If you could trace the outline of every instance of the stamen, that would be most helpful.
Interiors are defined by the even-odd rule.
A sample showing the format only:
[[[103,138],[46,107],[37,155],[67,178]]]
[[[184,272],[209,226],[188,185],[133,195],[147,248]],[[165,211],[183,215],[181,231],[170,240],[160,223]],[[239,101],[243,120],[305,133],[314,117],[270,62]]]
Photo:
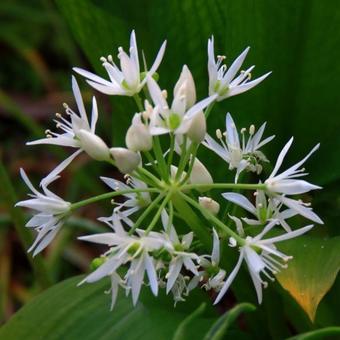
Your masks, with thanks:
[[[168,95],[167,91],[166,90],[162,90],[161,93],[164,99],[167,99]]]
[[[108,61],[112,63],[113,63],[113,59],[112,55],[108,55]]]
[[[55,113],[55,116],[58,118],[62,118],[62,115],[59,113]]]
[[[240,130],[241,134],[243,134],[248,130],[245,128],[241,128],[241,132]]]
[[[218,129],[216,131],[216,136],[218,139],[222,139],[222,135],[223,136],[221,131],[222,130]]]
[[[249,128],[249,133],[250,135],[254,135],[255,131],[255,126],[252,124]]]
[[[66,109],[70,108],[69,107],[67,103],[63,103],[63,107]]]

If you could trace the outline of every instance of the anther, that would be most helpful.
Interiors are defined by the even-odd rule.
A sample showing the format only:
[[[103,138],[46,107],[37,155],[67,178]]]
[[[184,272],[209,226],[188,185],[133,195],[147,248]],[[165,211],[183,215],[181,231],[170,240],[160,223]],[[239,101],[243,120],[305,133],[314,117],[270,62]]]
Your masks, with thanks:
[[[246,128],[242,128],[241,130],[241,134],[244,134],[245,133],[247,129]]]
[[[68,103],[63,103],[63,107],[66,109],[68,109],[70,107],[66,104]]]
[[[115,200],[113,199],[112,198],[110,202],[113,206],[115,204]]]
[[[168,99],[167,98],[168,95],[166,90],[162,90],[161,92],[164,99]]]
[[[104,63],[108,60],[106,58],[102,56],[101,58],[100,56],[100,61]]]
[[[55,115],[57,118],[61,118],[63,116],[59,113],[55,113]]]
[[[255,126],[252,124],[249,128],[249,134],[252,135],[255,133]]]
[[[216,135],[218,139],[222,139],[222,133],[220,129],[217,129],[216,131]]]
[[[108,61],[112,63],[113,63],[113,59],[112,55],[108,55]]]

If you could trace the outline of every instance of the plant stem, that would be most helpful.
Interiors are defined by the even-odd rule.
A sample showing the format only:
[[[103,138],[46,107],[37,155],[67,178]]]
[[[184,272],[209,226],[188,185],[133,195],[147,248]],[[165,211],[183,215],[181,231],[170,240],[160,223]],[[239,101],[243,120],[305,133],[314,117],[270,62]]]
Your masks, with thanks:
[[[155,188],[144,188],[140,189],[135,189],[116,191],[107,193],[92,197],[72,204],[70,209],[72,210],[72,211],[89,204],[91,204],[98,201],[111,198],[117,196],[119,196],[130,193],[151,192],[159,192],[159,190]]]
[[[187,225],[191,228],[200,240],[205,247],[207,251],[210,251],[212,246],[211,235],[207,227],[203,224],[201,219],[198,216],[192,209],[190,205],[185,201],[180,193],[175,193],[171,199],[175,209],[179,213],[179,217],[185,221]]]
[[[263,190],[267,189],[265,184],[250,184],[222,183],[211,183],[209,184],[192,184],[184,185],[181,187],[183,191],[184,190],[200,188],[219,189],[226,189],[255,190],[260,189],[258,190]]]
[[[154,208],[164,196],[164,194],[159,194],[161,195],[158,195],[146,209],[139,217],[132,227],[129,231],[129,235],[133,235],[131,234],[139,227],[142,222],[146,217]]]
[[[207,108],[204,113],[206,118],[206,120],[209,116],[214,105],[216,101],[213,101]]]
[[[167,169],[167,165],[164,158],[161,146],[160,141],[158,136],[154,136],[153,140],[154,142],[153,144],[155,156],[156,156],[158,166],[160,171],[162,175],[162,178],[167,181],[169,177],[169,173]]]
[[[155,215],[147,229],[146,229],[145,233],[146,235],[152,230],[159,219],[162,212],[165,207],[171,198],[172,194],[173,193],[169,192],[159,207],[158,210]]]
[[[133,97],[135,101],[138,108],[139,112],[143,112],[144,110],[142,103],[142,101],[138,93],[133,96]]]
[[[245,244],[245,242],[243,238],[242,238],[236,233],[227,226],[216,217],[212,214],[211,215],[210,211],[204,208],[197,202],[193,199],[186,195],[182,193],[179,194],[183,197],[184,201],[185,200],[197,209],[203,212],[203,213],[207,218],[208,219],[219,227],[224,231],[230,236],[234,238],[241,246]]]

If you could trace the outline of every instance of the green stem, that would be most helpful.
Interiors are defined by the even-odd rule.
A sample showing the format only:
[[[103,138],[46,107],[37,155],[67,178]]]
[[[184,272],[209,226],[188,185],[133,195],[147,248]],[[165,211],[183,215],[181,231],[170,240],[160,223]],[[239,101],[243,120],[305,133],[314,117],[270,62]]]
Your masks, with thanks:
[[[138,108],[139,112],[143,112],[144,110],[142,103],[142,101],[138,93],[133,96],[133,97],[135,101]]]
[[[163,153],[158,135],[153,138],[154,144],[153,142],[154,151],[159,169],[160,173],[161,171],[162,177],[163,179],[168,180],[169,176],[169,173],[167,169],[167,165],[164,158]]]
[[[259,189],[260,190],[265,190],[267,185],[263,184],[246,184],[226,183],[212,183],[208,184],[190,184],[181,186],[182,190],[187,190],[199,188],[220,189],[226,189],[255,190]]]
[[[133,233],[140,225],[146,217],[154,208],[164,196],[164,194],[159,194],[152,202],[144,211],[139,217],[132,227],[129,231],[129,235],[132,235]]]
[[[155,176],[150,172],[144,168],[140,167],[135,170],[135,172],[136,172],[140,175],[146,176],[147,177],[152,180],[151,186],[152,185],[154,185],[160,187],[158,188],[162,188],[163,186],[161,181]]]
[[[174,211],[173,205],[172,201],[169,201],[169,220],[168,224],[166,228],[166,233],[169,234],[170,232],[173,221]]]
[[[184,200],[180,193],[178,193],[173,195],[171,199],[175,209],[179,214],[181,219],[185,221],[189,228],[191,228],[195,234],[200,240],[205,247],[207,251],[210,251],[212,246],[211,235],[206,225],[203,224],[201,219],[198,216],[192,209],[190,205]]]
[[[214,105],[216,101],[215,101],[211,103],[207,108],[204,113],[206,118],[206,120],[209,116]]]
[[[21,210],[14,207],[17,201],[16,194],[10,179],[4,166],[0,158],[0,179],[2,187],[2,196],[3,194],[5,205],[6,203],[18,236],[26,252],[30,246],[33,241],[32,233],[28,229],[24,227],[25,223],[25,219],[23,214]],[[45,262],[40,254],[36,255],[34,259],[26,253],[29,262],[35,272],[38,283],[42,288],[48,288],[51,284],[51,279],[48,272]]]
[[[165,207],[168,203],[171,198],[172,194],[173,193],[169,192],[159,207],[157,212],[156,213],[147,229],[146,228],[145,234],[147,235],[154,227],[159,219],[162,212]]]
[[[230,236],[233,237],[242,247],[245,243],[245,240],[227,226],[216,217],[212,214],[211,215],[210,211],[204,208],[197,202],[193,199],[186,195],[182,193],[179,194],[183,197],[184,201],[185,200],[197,209],[203,212],[203,213],[211,222],[215,224],[224,231]]]
[[[155,164],[155,160],[154,159],[149,151],[145,151],[144,153],[148,161],[151,165],[154,170],[160,175],[159,170],[156,166]]]
[[[192,154],[188,170],[186,175],[182,181],[181,181],[180,185],[184,185],[188,180],[189,179],[195,162],[197,150],[198,150],[198,146],[197,144],[192,153]]]
[[[133,189],[117,191],[107,193],[92,197],[72,204],[70,209],[72,210],[72,211],[84,206],[90,204],[94,203],[98,201],[107,199],[112,198],[116,196],[119,196],[130,193],[151,192],[159,192],[159,190],[155,188],[144,188],[140,189]]]
[[[170,147],[169,154],[167,162],[168,167],[170,167],[172,163],[173,159],[175,144],[175,138],[173,134],[174,133],[170,133]]]

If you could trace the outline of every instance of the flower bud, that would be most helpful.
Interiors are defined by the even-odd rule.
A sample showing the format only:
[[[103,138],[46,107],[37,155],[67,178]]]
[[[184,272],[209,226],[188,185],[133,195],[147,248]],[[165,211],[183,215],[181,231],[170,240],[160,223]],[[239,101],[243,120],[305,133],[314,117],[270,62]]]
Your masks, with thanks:
[[[175,179],[176,176],[178,171],[178,167],[177,167],[173,165],[171,165],[170,168],[170,174],[172,179]],[[180,181],[184,179],[186,175],[186,173],[187,172],[183,171],[180,177]]]
[[[205,184],[209,185],[213,183],[213,180],[209,172],[203,164],[196,158],[194,162],[193,168],[191,173],[190,176],[190,183],[193,184]],[[208,190],[209,188],[208,186],[207,187],[199,188],[198,190],[202,192]]]
[[[136,114],[132,122],[132,124],[129,128],[126,135],[125,141],[128,148],[129,149],[136,152],[139,151],[148,151],[152,149],[152,137],[147,127],[141,120],[140,114]]]
[[[197,143],[201,143],[205,137],[206,133],[206,119],[204,114],[202,110],[192,119],[191,124],[187,132],[187,136],[193,141]]]
[[[80,141],[81,147],[89,156],[96,160],[101,161],[105,161],[110,159],[110,156],[109,149],[103,140],[98,136],[93,133],[83,129],[80,129],[77,134],[77,138],[78,137]]]
[[[111,147],[110,151],[115,161],[115,164],[121,173],[126,174],[130,173],[135,170],[138,166],[140,162],[140,156],[139,154],[125,148],[118,147],[112,148]]]
[[[174,89],[174,97],[176,97],[180,91],[185,96],[186,100],[186,109],[190,108],[191,107],[195,104],[196,100],[196,92],[194,80],[192,75],[190,71],[186,65],[184,65],[182,69],[182,71]]]
[[[214,215],[217,215],[220,209],[220,207],[219,203],[212,199],[208,197],[199,197],[199,202],[200,206],[201,206],[209,211]]]

